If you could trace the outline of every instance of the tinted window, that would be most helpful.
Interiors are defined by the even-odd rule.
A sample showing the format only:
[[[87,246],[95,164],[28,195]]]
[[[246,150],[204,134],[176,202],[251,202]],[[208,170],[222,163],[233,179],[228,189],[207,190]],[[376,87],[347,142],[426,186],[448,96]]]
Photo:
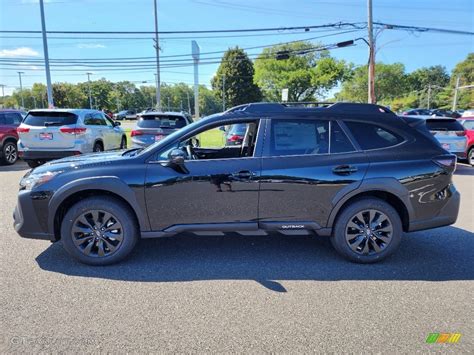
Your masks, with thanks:
[[[427,128],[431,131],[463,131],[464,129],[462,125],[457,121],[454,119],[428,119],[427,121],[426,119],[426,124]]]
[[[100,113],[94,113],[93,116],[97,124],[98,125],[105,126],[107,125],[104,115]]]
[[[22,117],[19,113],[11,112],[6,112],[4,113],[0,113],[0,124],[9,125],[18,125],[21,123]]]
[[[77,116],[75,114],[66,112],[29,112],[24,121],[24,123],[33,126],[54,126],[69,125],[76,124],[77,120]]]
[[[247,125],[245,124],[235,124],[231,126],[228,132],[228,134],[244,135],[246,131],[247,127]]]
[[[329,145],[329,122],[320,120],[276,120],[272,120],[270,151],[270,155],[274,156],[289,155],[322,154],[328,153]]]
[[[341,128],[337,122],[333,121],[331,124],[331,134],[330,149],[330,153],[340,153],[351,152],[356,151],[354,147],[347,136]]]
[[[170,129],[181,128],[186,125],[186,121],[184,117],[169,115],[147,115],[141,117],[137,123],[137,126],[141,128],[172,128]]]
[[[349,128],[362,149],[367,150],[372,149],[376,149],[388,147],[401,143],[403,140],[403,138],[394,133],[387,130],[376,125],[366,123],[356,122],[345,122]]]

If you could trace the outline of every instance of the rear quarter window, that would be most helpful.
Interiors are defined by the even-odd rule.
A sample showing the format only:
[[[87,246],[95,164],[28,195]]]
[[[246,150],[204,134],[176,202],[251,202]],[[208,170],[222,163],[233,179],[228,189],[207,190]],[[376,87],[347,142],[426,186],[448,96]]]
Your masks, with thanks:
[[[29,112],[24,121],[24,123],[31,126],[44,126],[49,125],[53,126],[70,125],[76,124],[77,120],[77,115],[67,112]]]
[[[402,137],[395,133],[387,129],[374,124],[371,124],[359,122],[345,122],[347,126],[362,149],[365,150],[378,149],[385,148],[396,145],[404,141]]]

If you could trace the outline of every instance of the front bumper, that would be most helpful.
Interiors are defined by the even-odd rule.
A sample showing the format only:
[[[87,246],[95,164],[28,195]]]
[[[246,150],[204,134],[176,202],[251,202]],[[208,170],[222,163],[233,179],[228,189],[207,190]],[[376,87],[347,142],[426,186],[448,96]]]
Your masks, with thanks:
[[[54,234],[48,233],[44,225],[39,222],[33,201],[30,195],[30,191],[19,191],[17,205],[13,214],[14,223],[13,224],[16,231],[21,237],[26,238],[47,240],[54,241],[55,239]]]
[[[19,152],[19,157],[25,160],[41,160],[46,161],[58,159],[78,155],[82,153],[79,151],[36,151],[24,150]]]
[[[453,224],[456,222],[458,216],[460,205],[460,193],[455,189],[454,185],[451,185],[451,195],[448,201],[444,207],[440,210],[438,214],[432,218],[424,220],[414,221],[410,222],[408,230],[410,232],[423,230],[446,226]]]

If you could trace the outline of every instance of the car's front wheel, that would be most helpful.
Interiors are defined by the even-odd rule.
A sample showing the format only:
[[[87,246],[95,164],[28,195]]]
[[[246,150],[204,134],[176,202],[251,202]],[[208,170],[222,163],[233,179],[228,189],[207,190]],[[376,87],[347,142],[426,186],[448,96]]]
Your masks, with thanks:
[[[472,166],[474,166],[474,147],[471,147],[468,152],[467,155],[468,163]]]
[[[125,136],[123,136],[121,140],[120,149],[126,149],[127,147],[127,140]]]
[[[383,260],[394,252],[399,246],[403,232],[401,220],[397,211],[389,204],[384,201],[377,198],[362,198],[351,203],[346,207],[337,218],[331,239],[332,244],[337,252],[349,260],[358,263],[371,263]]]
[[[134,249],[138,239],[138,230],[133,213],[127,205],[117,199],[106,196],[85,198],[74,205],[66,212],[61,225],[61,239],[64,249],[73,257],[83,263],[91,265],[107,265],[121,261]]]
[[[2,158],[2,163],[6,164],[7,165],[11,165],[15,163],[17,161],[18,157],[17,147],[16,143],[12,141],[8,141],[3,145]]]

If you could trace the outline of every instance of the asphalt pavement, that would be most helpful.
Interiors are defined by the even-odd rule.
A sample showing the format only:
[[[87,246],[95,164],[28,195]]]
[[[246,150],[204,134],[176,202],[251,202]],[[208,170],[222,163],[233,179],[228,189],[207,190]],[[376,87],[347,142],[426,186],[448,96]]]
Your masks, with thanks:
[[[290,353],[326,352],[379,353],[449,352],[466,353],[474,351],[474,168],[460,165],[453,180],[462,195],[461,213],[455,225],[428,231],[406,234],[397,253],[382,263],[371,265],[352,264],[340,258],[325,238],[276,236],[198,236],[188,235],[156,240],[143,240],[129,259],[117,265],[105,267],[88,267],[70,259],[59,243],[21,239],[12,228],[12,212],[15,205],[19,179],[27,170],[26,164],[18,163],[12,167],[0,167],[0,353],[77,352],[211,352],[256,353],[267,352]],[[429,333],[462,333],[458,344],[427,344],[425,340]]]

